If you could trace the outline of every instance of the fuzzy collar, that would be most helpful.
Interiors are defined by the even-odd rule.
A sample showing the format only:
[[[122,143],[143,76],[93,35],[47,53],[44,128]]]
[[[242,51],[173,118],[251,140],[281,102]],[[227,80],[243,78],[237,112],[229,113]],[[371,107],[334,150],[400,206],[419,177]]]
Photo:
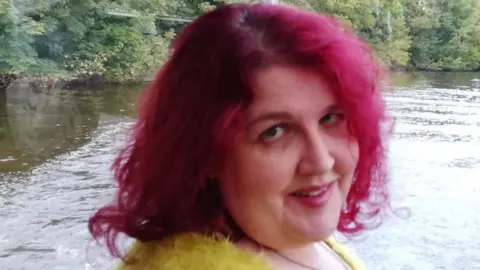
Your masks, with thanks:
[[[238,248],[228,240],[192,233],[185,233],[172,236],[160,242],[154,242],[144,243],[137,241],[128,253],[127,259],[130,258],[136,261],[131,264],[121,263],[117,269],[122,270],[212,270],[272,270],[271,266],[261,258],[243,250]],[[360,270],[365,269],[360,261],[349,254],[345,247],[339,244],[331,237],[325,242],[355,270]]]

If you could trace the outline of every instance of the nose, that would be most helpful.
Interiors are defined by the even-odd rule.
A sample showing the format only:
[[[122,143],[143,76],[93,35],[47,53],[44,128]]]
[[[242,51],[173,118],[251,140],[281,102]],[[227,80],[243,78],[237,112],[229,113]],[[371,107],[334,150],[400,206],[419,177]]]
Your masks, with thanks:
[[[335,163],[335,160],[330,151],[331,146],[327,137],[317,133],[313,135],[306,139],[303,147],[302,152],[301,158],[298,165],[298,173],[302,175],[322,175],[332,171]]]

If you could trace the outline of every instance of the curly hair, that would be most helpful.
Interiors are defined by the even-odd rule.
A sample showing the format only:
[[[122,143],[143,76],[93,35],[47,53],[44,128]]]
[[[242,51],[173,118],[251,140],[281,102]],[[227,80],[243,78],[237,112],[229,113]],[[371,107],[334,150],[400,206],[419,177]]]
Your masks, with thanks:
[[[280,5],[256,4],[233,4],[222,6],[199,17],[186,27],[173,44],[171,54],[154,81],[145,89],[138,112],[138,118],[129,142],[113,164],[114,175],[118,185],[118,193],[115,201],[97,211],[89,221],[89,230],[96,239],[105,238],[110,252],[117,257],[121,256],[116,244],[117,234],[122,233],[141,241],[158,240],[178,232],[193,231],[220,231],[225,224],[224,209],[218,189],[210,184],[208,170],[222,158],[242,132],[242,118],[252,99],[251,81],[255,72],[273,65],[289,65],[314,71],[326,79],[349,121],[349,130],[358,140],[360,153],[353,184],[341,214],[338,230],[344,233],[355,233],[364,230],[367,220],[376,216],[389,202],[384,129],[383,125],[387,120],[380,84],[382,69],[369,46],[347,27],[331,17]]]

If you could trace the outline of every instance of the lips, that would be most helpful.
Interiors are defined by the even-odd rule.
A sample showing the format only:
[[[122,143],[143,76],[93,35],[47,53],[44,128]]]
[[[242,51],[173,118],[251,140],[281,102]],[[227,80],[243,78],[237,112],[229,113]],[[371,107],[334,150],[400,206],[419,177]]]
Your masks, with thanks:
[[[310,197],[317,196],[321,194],[326,191],[329,187],[329,184],[326,185],[318,187],[313,187],[305,189],[300,189],[292,193],[292,195],[296,196],[305,197]]]
[[[332,195],[335,181],[328,184],[320,186],[313,186],[306,188],[299,189],[289,194],[289,197],[293,199],[296,202],[302,205],[310,208],[314,208],[323,207],[329,200]]]

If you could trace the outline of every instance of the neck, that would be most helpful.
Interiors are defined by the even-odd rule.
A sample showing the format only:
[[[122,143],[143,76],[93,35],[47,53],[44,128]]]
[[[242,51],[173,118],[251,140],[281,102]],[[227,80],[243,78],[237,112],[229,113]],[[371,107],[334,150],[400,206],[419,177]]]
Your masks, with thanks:
[[[279,248],[269,247],[261,244],[249,238],[244,238],[237,242],[237,246],[248,251],[263,255],[276,264],[292,263],[292,261],[301,263],[305,265],[315,266],[319,264],[318,250],[316,248],[314,243],[304,245],[300,245],[293,247],[285,247]]]

